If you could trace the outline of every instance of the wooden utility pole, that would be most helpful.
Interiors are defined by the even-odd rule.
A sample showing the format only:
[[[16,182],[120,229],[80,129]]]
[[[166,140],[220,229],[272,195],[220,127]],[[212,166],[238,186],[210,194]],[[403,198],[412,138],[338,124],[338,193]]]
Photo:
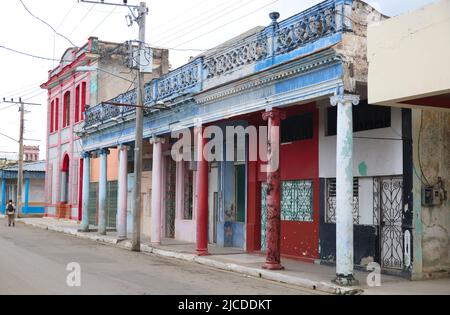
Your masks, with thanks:
[[[19,136],[19,140],[14,140],[19,143],[18,170],[17,189],[17,216],[20,217],[22,216],[23,190],[23,173],[24,151],[24,125],[25,105],[36,106],[40,106],[40,104],[34,103],[29,103],[23,102],[20,97],[18,102],[12,99],[8,102],[4,97],[3,103],[15,104],[19,105],[20,116],[20,120],[19,125],[20,125]]]

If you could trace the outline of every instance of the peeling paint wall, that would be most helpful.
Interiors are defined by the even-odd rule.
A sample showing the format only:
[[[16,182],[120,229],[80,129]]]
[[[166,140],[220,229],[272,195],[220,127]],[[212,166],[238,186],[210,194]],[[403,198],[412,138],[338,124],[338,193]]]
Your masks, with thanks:
[[[335,47],[335,51],[340,55],[344,63],[344,87],[346,91],[352,92],[356,92],[357,88],[357,82],[367,82],[368,72],[367,49],[367,25],[386,19],[386,17],[384,16],[369,5],[361,1],[353,1],[351,17],[353,32],[347,33],[344,34],[341,42]]]
[[[433,185],[437,183],[438,177],[442,178],[444,190],[449,191],[450,187],[450,113],[435,111],[422,111],[421,118],[413,128],[419,128],[419,143],[416,148],[419,153],[419,163],[415,165],[416,172],[422,175],[422,182],[429,183]],[[433,277],[443,273],[447,275],[450,271],[450,202],[448,196],[441,206],[427,207],[422,206],[422,211],[421,215],[423,232],[422,241],[423,272],[425,277]]]

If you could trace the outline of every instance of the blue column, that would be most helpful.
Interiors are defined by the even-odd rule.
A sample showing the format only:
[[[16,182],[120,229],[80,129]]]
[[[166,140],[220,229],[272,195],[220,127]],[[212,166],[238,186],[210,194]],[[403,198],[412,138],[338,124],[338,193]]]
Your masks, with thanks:
[[[29,178],[26,178],[25,181],[25,205],[23,213],[26,214],[28,213],[29,209],[29,182],[30,184]]]
[[[1,202],[1,210],[2,214],[5,214],[6,208],[6,180],[2,178]]]
[[[98,230],[100,235],[106,235],[107,223],[107,158],[109,151],[106,149],[102,149],[100,152],[100,167],[99,190],[99,211],[98,215],[99,217],[99,221]]]
[[[82,201],[82,216],[81,229],[84,233],[89,231],[89,206],[90,184],[90,153],[84,153],[83,156],[83,166]]]

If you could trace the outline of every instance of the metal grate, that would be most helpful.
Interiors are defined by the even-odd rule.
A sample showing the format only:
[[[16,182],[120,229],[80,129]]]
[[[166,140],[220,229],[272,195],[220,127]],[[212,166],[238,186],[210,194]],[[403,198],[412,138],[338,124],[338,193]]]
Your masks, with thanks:
[[[326,218],[326,223],[336,223],[336,179],[327,179],[327,197]],[[359,224],[360,213],[359,212],[359,181],[356,177],[353,182],[353,212],[354,224]]]
[[[281,219],[284,221],[311,222],[313,221],[313,180],[307,180],[305,181],[283,181],[281,189]]]

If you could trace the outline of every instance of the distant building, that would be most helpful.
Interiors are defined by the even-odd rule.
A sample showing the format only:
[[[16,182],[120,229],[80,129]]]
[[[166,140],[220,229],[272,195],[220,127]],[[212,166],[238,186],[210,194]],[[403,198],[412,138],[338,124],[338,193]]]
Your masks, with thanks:
[[[44,195],[45,167],[46,161],[37,161],[39,162],[25,163],[23,170],[24,170],[23,197],[24,198],[21,202],[23,215],[43,215],[44,213],[45,200]],[[9,200],[13,200],[14,204],[18,206],[17,195],[17,183],[18,167],[15,165],[0,170],[1,188],[1,213],[5,214],[6,205]]]
[[[59,65],[48,73],[48,81],[40,86],[48,91],[47,133],[46,200],[45,216],[77,220],[81,220],[81,206],[83,166],[83,146],[79,137],[84,125],[85,111],[91,105],[95,105],[111,99],[121,93],[126,92],[134,87],[135,74],[127,67],[125,46],[123,44],[101,41],[92,36],[85,45],[79,48],[72,47],[66,50]],[[168,65],[168,51],[161,49],[153,49],[153,60],[155,68],[159,66],[160,71],[167,71]],[[119,157],[111,151],[109,162],[113,163]],[[159,75],[156,70],[154,74],[146,75],[147,80]],[[118,180],[110,173],[108,179],[113,182]],[[89,67],[89,71],[80,71],[79,67]],[[98,160],[91,163],[94,170]]]
[[[24,145],[24,161],[29,162],[35,162],[39,160],[39,155],[40,151],[39,146],[30,146]]]

